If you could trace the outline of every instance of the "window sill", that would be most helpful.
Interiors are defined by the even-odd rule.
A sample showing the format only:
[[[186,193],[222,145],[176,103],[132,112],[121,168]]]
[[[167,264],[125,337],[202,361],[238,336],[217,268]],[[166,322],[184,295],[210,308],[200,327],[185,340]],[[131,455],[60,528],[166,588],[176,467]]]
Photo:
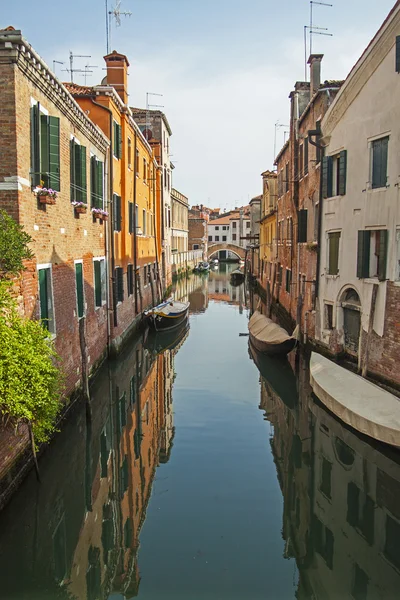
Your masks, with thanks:
[[[390,186],[391,185],[387,185],[382,187],[374,188],[370,187],[365,190],[369,193],[385,192]]]
[[[325,272],[325,277],[328,279],[336,280],[337,279],[340,277],[340,273],[334,274],[329,274]]]
[[[367,277],[362,279],[364,283],[371,284],[376,284],[385,283],[386,280],[379,280],[378,277]],[[400,285],[400,282],[399,283]]]

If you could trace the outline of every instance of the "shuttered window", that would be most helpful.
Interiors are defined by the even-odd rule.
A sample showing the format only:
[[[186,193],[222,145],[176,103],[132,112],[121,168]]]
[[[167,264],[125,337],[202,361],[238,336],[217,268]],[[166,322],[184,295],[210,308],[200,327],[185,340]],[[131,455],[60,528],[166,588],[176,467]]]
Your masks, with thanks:
[[[116,298],[117,302],[123,302],[124,298],[123,276],[123,271],[122,267],[116,267],[115,270],[115,278],[116,294]]]
[[[327,273],[330,275],[337,275],[339,270],[339,247],[341,232],[332,232],[328,234],[328,260]]]
[[[32,185],[36,186],[40,185],[44,187],[60,191],[60,120],[56,117],[46,115],[40,112],[40,106],[38,102],[31,109],[31,177]]]
[[[117,123],[114,120],[113,125],[113,153],[115,158],[120,159],[122,155],[122,145],[121,126]]]
[[[143,235],[146,235],[146,211],[147,210],[143,209],[142,227],[142,231]]]
[[[290,269],[286,269],[286,284],[285,288],[287,293],[290,293],[291,289],[291,280],[292,272]]]
[[[102,161],[98,160],[96,156],[91,156],[91,164],[90,166],[91,170],[90,174],[91,178],[91,206],[94,208],[98,208],[103,209],[103,172],[104,166]]]
[[[40,318],[43,326],[52,333],[55,333],[54,310],[53,306],[52,285],[51,269],[48,267],[38,269],[39,290]]]
[[[289,190],[289,164],[287,161],[285,168],[285,192],[288,192]]]
[[[328,156],[323,158],[322,165],[322,195],[324,199],[328,198],[332,196],[332,183],[333,165],[333,161],[332,157]]]
[[[389,137],[387,135],[386,137],[373,141],[371,146],[372,156],[372,175],[371,177],[373,189],[384,187],[387,185],[387,170],[388,148]]]
[[[357,260],[357,277],[361,278],[376,277],[382,281],[386,279],[386,271],[388,244],[388,230],[359,230],[358,235]]]
[[[77,310],[77,314],[79,319],[84,316],[84,293],[83,270],[83,263],[75,263],[76,288]]]
[[[304,175],[308,173],[308,158],[309,142],[308,137],[304,139]]]
[[[307,228],[308,214],[308,210],[306,209],[301,209],[298,213],[298,243],[302,243],[307,242]]]
[[[400,73],[400,35],[396,37],[395,57],[395,69],[397,73]]]
[[[101,307],[106,301],[106,280],[105,259],[94,259],[93,266],[94,264],[94,283],[95,305],[97,307]]]
[[[114,231],[120,232],[122,227],[122,214],[121,201],[121,197],[116,194],[113,194],[113,219]]]
[[[347,167],[347,150],[341,151],[338,159],[339,161],[339,165],[337,167],[339,173],[337,191],[337,195],[346,195],[346,189]]]
[[[128,202],[128,207],[129,227],[129,232],[131,235],[134,231],[134,205],[132,202]]]
[[[127,283],[128,297],[133,294],[134,290],[134,281],[133,268],[133,264],[128,264],[127,271]]]
[[[86,147],[79,144],[72,138],[70,149],[70,167],[71,179],[70,183],[71,193],[71,201],[83,202],[87,203],[87,176],[86,153]]]

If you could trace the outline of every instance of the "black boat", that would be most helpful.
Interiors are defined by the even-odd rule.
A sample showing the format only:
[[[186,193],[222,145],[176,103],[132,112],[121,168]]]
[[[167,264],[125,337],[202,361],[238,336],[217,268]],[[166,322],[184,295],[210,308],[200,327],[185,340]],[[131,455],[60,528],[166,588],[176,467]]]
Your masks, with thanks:
[[[188,302],[170,301],[166,301],[147,311],[144,314],[150,327],[151,327],[157,331],[166,331],[177,327],[187,320],[190,303]]]
[[[237,269],[233,271],[230,276],[231,282],[233,284],[239,284],[243,282],[244,280],[244,273],[241,269]]]

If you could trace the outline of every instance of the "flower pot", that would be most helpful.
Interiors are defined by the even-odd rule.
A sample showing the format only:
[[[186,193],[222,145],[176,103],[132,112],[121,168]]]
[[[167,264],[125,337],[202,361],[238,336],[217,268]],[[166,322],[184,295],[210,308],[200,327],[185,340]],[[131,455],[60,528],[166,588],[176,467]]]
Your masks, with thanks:
[[[79,214],[83,214],[87,212],[87,208],[85,207],[75,207],[75,212]]]
[[[55,199],[53,197],[49,195],[41,194],[42,195],[38,195],[39,203],[43,204],[47,204],[52,205],[56,203]]]
[[[108,219],[108,215],[103,215],[100,217],[103,221],[107,221]]]

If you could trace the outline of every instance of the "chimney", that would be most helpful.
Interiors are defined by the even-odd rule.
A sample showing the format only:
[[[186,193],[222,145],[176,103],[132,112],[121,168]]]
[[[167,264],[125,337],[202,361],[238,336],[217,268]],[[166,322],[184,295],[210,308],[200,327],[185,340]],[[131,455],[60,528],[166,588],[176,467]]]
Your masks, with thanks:
[[[312,98],[314,94],[318,91],[321,81],[321,62],[324,55],[322,54],[311,54],[308,60],[308,64],[310,65],[310,97]]]
[[[128,105],[128,71],[129,63],[126,56],[118,53],[114,50],[111,54],[105,56],[104,58],[107,68],[107,85],[114,87],[125,105]]]

